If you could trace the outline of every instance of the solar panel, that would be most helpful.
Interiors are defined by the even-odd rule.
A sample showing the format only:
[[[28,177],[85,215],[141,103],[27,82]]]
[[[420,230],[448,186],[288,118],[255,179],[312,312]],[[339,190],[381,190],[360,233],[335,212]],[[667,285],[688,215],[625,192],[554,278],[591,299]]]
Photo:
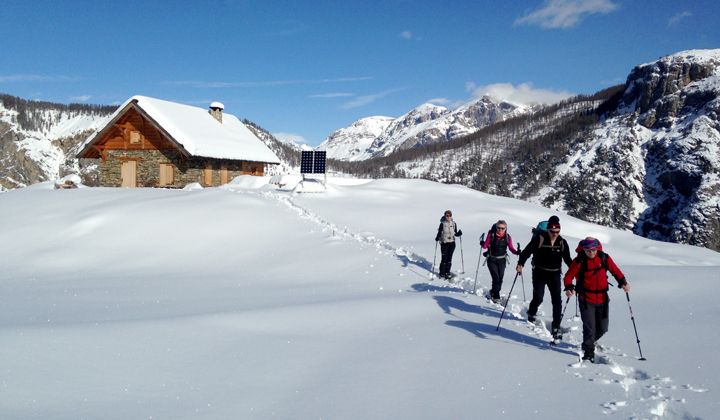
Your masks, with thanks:
[[[301,174],[309,173],[313,173],[313,159],[314,151],[301,151]]]
[[[326,151],[316,151],[314,158],[313,173],[322,174],[326,173]]]
[[[326,151],[301,151],[301,173],[304,174],[324,174],[326,171]]]

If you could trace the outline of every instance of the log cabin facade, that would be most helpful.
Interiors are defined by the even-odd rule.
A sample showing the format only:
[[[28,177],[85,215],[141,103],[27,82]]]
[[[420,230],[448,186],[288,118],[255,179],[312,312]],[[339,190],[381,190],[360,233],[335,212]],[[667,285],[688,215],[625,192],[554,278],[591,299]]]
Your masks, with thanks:
[[[265,164],[280,164],[278,157],[241,122],[232,115],[222,113],[223,105],[216,102],[211,105],[211,111],[189,106],[141,96],[133,96],[111,116],[108,123],[90,136],[83,145],[77,157],[99,159],[99,182],[101,186],[114,187],[151,187],[182,188],[189,184],[197,182],[206,187],[224,185],[238,175],[263,176]]]

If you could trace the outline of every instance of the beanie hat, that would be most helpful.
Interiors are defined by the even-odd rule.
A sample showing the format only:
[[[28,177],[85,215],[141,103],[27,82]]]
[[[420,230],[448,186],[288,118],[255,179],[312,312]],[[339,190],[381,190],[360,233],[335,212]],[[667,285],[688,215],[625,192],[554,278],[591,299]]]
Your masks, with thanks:
[[[548,220],[548,228],[552,228],[554,227],[556,228],[560,228],[559,218],[556,216],[551,216]]]
[[[600,245],[600,241],[594,238],[586,238],[580,242],[580,246],[583,248],[598,248]]]

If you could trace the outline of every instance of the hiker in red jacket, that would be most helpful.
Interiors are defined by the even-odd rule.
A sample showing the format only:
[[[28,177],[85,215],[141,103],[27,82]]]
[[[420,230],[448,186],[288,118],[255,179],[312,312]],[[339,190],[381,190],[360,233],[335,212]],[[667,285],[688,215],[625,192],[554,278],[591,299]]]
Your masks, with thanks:
[[[618,286],[626,292],[630,292],[630,286],[627,282],[624,275],[616,265],[610,256],[603,252],[601,243],[596,238],[588,237],[580,242],[576,250],[578,255],[572,262],[569,269],[564,277],[565,293],[568,298],[574,295],[576,291],[579,295],[582,321],[583,325],[583,336],[582,349],[584,353],[583,360],[594,362],[595,344],[607,332],[609,324],[609,298],[608,293],[609,287],[607,271],[611,273],[618,282]],[[573,285],[573,278],[577,278],[577,285]]]

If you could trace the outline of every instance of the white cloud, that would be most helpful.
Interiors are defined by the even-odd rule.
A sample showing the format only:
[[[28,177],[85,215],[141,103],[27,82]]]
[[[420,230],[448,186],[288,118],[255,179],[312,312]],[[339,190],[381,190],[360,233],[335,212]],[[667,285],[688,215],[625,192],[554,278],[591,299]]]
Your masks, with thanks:
[[[341,106],[342,109],[349,109],[357,107],[366,105],[371,103],[378,99],[382,98],[388,95],[388,94],[400,91],[400,89],[394,89],[370,95],[361,96],[354,100],[346,103]]]
[[[349,93],[330,93],[326,94],[318,94],[307,96],[310,98],[327,98],[344,97],[348,97],[355,96],[355,94]]]
[[[684,18],[693,16],[692,12],[685,11],[681,13],[677,13],[674,17],[669,20],[668,25],[669,27],[677,25],[681,19],[682,20]]]
[[[446,105],[450,103],[451,102],[449,99],[445,98],[434,98],[427,101],[429,103],[442,105]]]
[[[81,95],[83,96],[71,97],[70,100],[73,101],[79,101],[84,102],[89,100],[92,96],[90,95]]]
[[[527,13],[522,17],[515,20],[514,25],[538,25],[544,28],[566,28],[574,26],[580,22],[587,16],[598,13],[606,14],[618,9],[618,5],[613,3],[609,0],[546,0],[541,8]]]
[[[307,143],[306,139],[296,133],[284,133],[280,132],[278,133],[272,133],[273,136],[280,141],[286,143],[293,142],[299,144]]]
[[[9,83],[32,82],[50,82],[67,81],[71,81],[72,79],[68,77],[64,76],[50,76],[28,75],[10,75],[8,76],[0,76],[0,83]]]
[[[409,31],[403,31],[400,35],[400,37],[407,39],[412,39],[412,33]]]
[[[573,96],[573,94],[567,91],[555,92],[557,91],[546,89],[537,89],[533,87],[532,83],[525,83],[515,86],[510,83],[500,83],[477,87],[472,90],[472,98],[478,99],[484,96],[489,96],[498,100],[518,104],[540,103],[553,104]],[[475,85],[468,85],[468,87]]]

